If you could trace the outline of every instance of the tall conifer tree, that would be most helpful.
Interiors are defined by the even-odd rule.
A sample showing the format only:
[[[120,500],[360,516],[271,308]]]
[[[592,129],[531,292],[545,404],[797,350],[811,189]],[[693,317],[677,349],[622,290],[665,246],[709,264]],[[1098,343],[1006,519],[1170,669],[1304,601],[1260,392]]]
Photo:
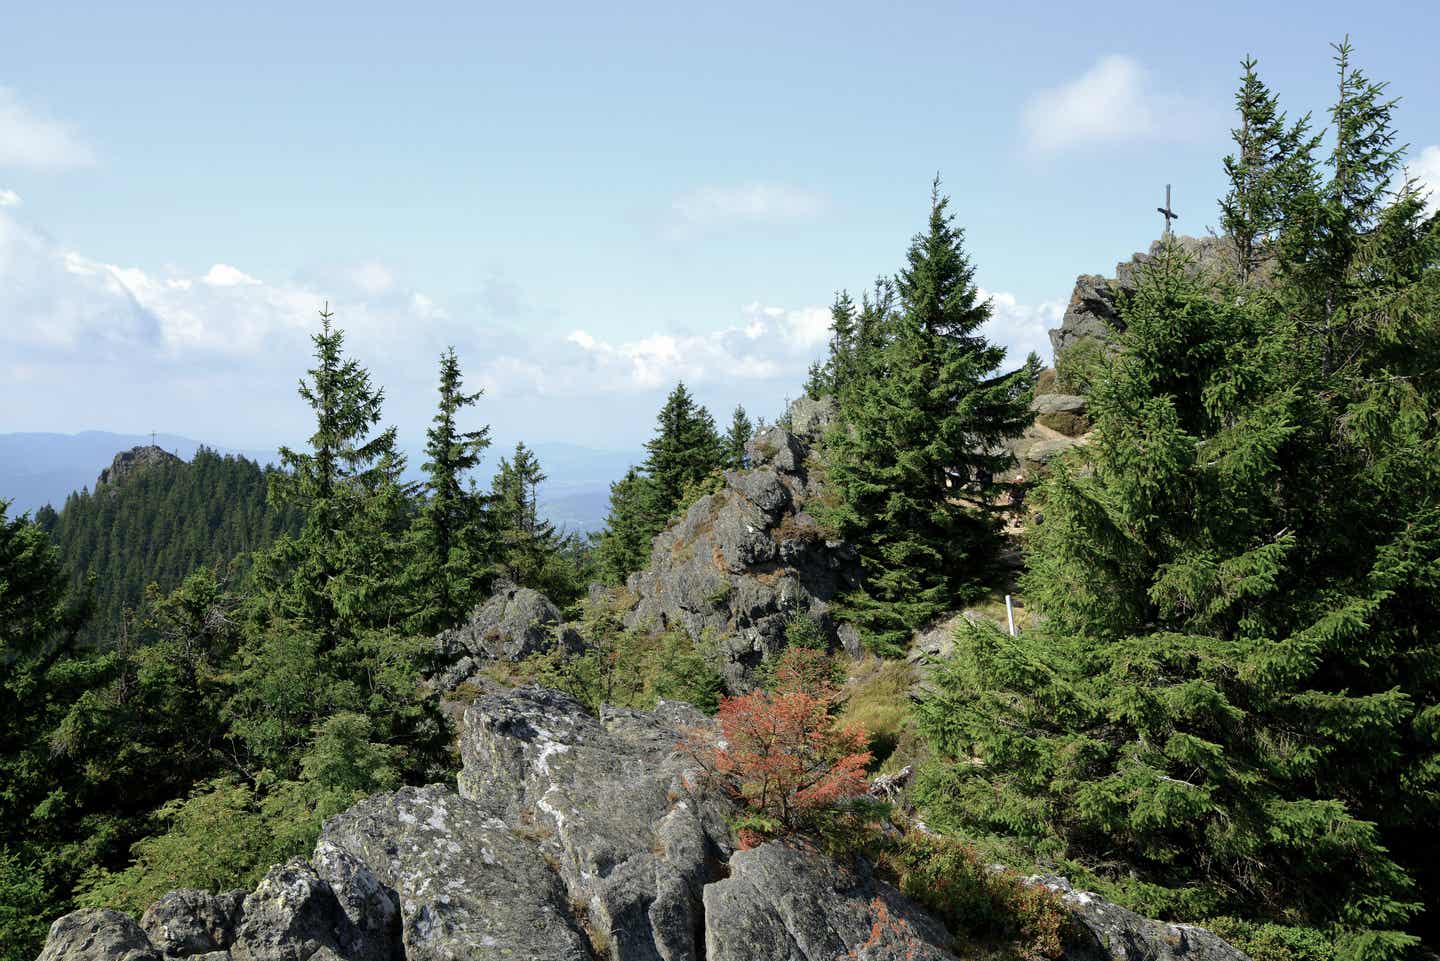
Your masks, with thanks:
[[[297,539],[281,538],[261,564],[268,613],[316,632],[323,647],[332,646],[341,635],[367,623],[388,623],[399,593],[394,590],[400,566],[398,538],[408,504],[399,478],[405,462],[397,448],[395,427],[373,432],[381,420],[384,391],[371,385],[369,373],[355,359],[344,357],[344,331],[333,327],[328,307],[321,312],[322,330],[313,336],[315,365],[298,389],[316,417],[308,451],[280,448],[282,470],[271,475],[271,497],[279,507],[296,506],[306,513],[303,528]]]
[[[1220,204],[1222,227],[1235,246],[1238,275],[1246,282],[1275,256],[1284,210],[1291,204],[1297,192],[1307,189],[1312,155],[1319,140],[1309,134],[1309,115],[1289,126],[1277,98],[1263,82],[1256,69],[1258,62],[1249,56],[1242,63],[1243,77],[1235,98],[1238,126],[1230,131],[1237,150],[1223,161],[1230,187]]]
[[[597,546],[599,569],[607,582],[615,584],[623,583],[628,575],[643,568],[649,557],[651,542],[657,531],[653,529],[651,504],[654,497],[650,479],[632,466],[622,479],[611,484],[608,516]]]
[[[703,406],[697,404],[684,384],[677,383],[658,414],[655,435],[646,443],[647,457],[644,468],[652,483],[653,498],[652,508],[654,519],[662,526],[681,503],[688,489],[700,482],[723,463],[722,444],[712,416]]]
[[[415,555],[410,575],[418,609],[412,614],[412,627],[425,634],[458,623],[477,599],[494,559],[488,557],[484,495],[476,490],[471,475],[490,443],[488,426],[464,432],[457,423],[457,415],[477,402],[483,392],[465,393],[458,357],[452,347],[440,357],[439,406],[427,433],[424,492],[426,497],[412,528]]]
[[[732,415],[732,420],[723,440],[725,467],[732,470],[738,470],[749,466],[746,449],[754,432],[754,425],[743,406],[737,405]]]
[[[894,283],[899,305],[891,306],[889,284],[877,284],[875,300],[866,302],[857,319],[853,382],[841,390],[843,424],[832,433],[830,476],[843,500],[833,519],[860,551],[866,583],[846,603],[873,645],[888,652],[900,649],[909,634],[972,593],[987,578],[998,542],[996,526],[984,508],[993,491],[991,479],[1011,462],[1001,442],[1020,433],[1029,422],[1027,406],[1040,363],[1034,356],[1015,372],[999,373],[1006,350],[988,342],[978,330],[990,317],[990,303],[981,300],[963,244],[963,231],[955,226],[936,178],[927,230],[912,239],[906,266]]]

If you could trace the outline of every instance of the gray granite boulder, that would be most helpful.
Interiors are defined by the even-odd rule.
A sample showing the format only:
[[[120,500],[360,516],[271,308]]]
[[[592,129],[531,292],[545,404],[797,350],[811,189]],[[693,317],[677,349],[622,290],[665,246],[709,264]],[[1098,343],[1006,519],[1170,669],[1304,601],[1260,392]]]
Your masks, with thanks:
[[[580,961],[591,957],[590,949],[556,877],[538,850],[486,809],[439,785],[372,796],[325,824],[320,846],[332,846],[368,866],[378,880],[397,895],[406,961],[440,961],[444,959],[544,959],[548,961]]]
[[[1039,414],[1070,413],[1083,413],[1087,410],[1088,402],[1087,398],[1079,395],[1059,394],[1040,394],[1035,397],[1030,405],[1030,411]]]
[[[1146,253],[1136,253],[1130,260],[1116,264],[1114,278],[1091,274],[1078,276],[1060,326],[1048,332],[1055,357],[1080,341],[1092,341],[1104,345],[1114,345],[1117,336],[1125,328],[1117,304],[1122,293],[1136,289],[1143,269],[1154,262],[1160,251],[1161,241],[1156,240]],[[1195,275],[1222,276],[1235,274],[1237,262],[1233,243],[1227,238],[1210,236],[1198,237],[1180,236],[1176,240],[1189,258],[1190,270]]]
[[[46,944],[37,961],[160,961],[160,954],[154,949],[141,926],[130,917],[120,912],[107,909],[82,909],[62,916],[51,925]]]
[[[471,612],[464,624],[441,633],[435,639],[437,661],[441,666],[431,680],[436,689],[446,692],[471,677],[490,660],[516,661],[560,647],[577,652],[584,646],[581,634],[565,625],[561,610],[543,594],[533,589],[520,587],[501,578],[490,597]]]
[[[340,931],[348,925],[328,883],[318,876],[312,866],[302,859],[296,858],[283,865],[272,867],[253,892],[244,898],[230,953],[233,961],[307,961],[323,949],[344,958],[340,951]]]
[[[167,958],[180,958],[227,950],[233,942],[246,892],[236,891],[219,894],[191,889],[171,891],[149,907],[143,914],[140,922],[151,943],[162,951]]]
[[[950,935],[941,923],[890,886],[870,876],[863,861],[843,866],[804,842],[771,841],[731,857],[729,877],[705,888],[706,961],[753,961],[757,959],[820,961],[845,958],[860,961],[953,961]]]
[[[1032,883],[1042,885],[1057,893],[1079,923],[1083,940],[1067,948],[1064,961],[1250,961],[1249,956],[1205,928],[1187,924],[1176,924],[1148,919],[1090,892],[1074,890],[1066,879],[1056,876],[1040,876],[1026,879]]]
[[[557,872],[574,904],[583,905],[590,930],[597,932],[615,961],[680,961],[701,958],[701,892],[730,851],[729,802],[712,791],[693,760],[677,748],[690,729],[707,727],[712,723],[688,705],[664,702],[652,713],[607,708],[599,719],[588,714],[578,702],[558,692],[528,686],[500,696],[478,699],[468,709],[463,727],[461,793],[529,837]]]
[[[789,410],[789,430],[802,438],[812,441],[820,438],[839,419],[839,408],[834,396],[826,395],[819,398],[804,396],[793,402]]]

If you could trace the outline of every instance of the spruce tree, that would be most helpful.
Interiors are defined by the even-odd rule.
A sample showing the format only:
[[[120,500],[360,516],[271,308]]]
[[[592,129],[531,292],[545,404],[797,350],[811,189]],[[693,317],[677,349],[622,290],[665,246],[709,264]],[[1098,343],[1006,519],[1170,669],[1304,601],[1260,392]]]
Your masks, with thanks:
[[[416,632],[429,633],[460,622],[480,594],[493,561],[488,554],[484,496],[475,489],[471,475],[490,443],[488,426],[466,432],[460,429],[456,416],[477,402],[483,392],[464,393],[462,373],[453,347],[440,357],[439,405],[427,434],[424,491],[425,498],[411,531],[414,555],[409,575],[416,606],[409,623]]]
[[[328,307],[321,311],[322,331],[312,336],[316,364],[298,390],[315,414],[315,428],[306,451],[280,448],[281,470],[271,475],[271,500],[279,507],[295,506],[304,512],[305,520],[299,538],[284,538],[265,556],[261,573],[266,613],[316,632],[325,648],[332,646],[342,634],[366,624],[388,625],[404,613],[396,607],[402,593],[396,589],[401,563],[399,537],[408,507],[408,489],[399,480],[405,461],[397,449],[395,427],[372,433],[381,420],[384,392],[371,384],[369,373],[354,359],[343,356],[344,331],[332,327]]]
[[[652,504],[655,494],[650,480],[633,465],[622,479],[611,484],[608,517],[597,544],[597,561],[602,577],[610,584],[622,584],[630,574],[643,568],[649,558],[651,542],[656,532],[651,519],[655,514]]]
[[[518,585],[546,590],[546,569],[559,548],[560,539],[554,525],[539,515],[538,488],[547,479],[536,456],[524,443],[519,442],[509,459],[502,458],[490,490],[490,509],[500,571]]]
[[[647,457],[643,467],[653,486],[652,517],[657,533],[682,504],[687,493],[723,464],[724,456],[722,442],[709,411],[697,404],[683,383],[677,383],[659,412],[654,436],[646,443]]]
[[[1284,210],[1292,203],[1296,193],[1306,188],[1311,155],[1318,145],[1318,138],[1309,135],[1309,115],[1290,126],[1275,96],[1258,75],[1256,59],[1247,56],[1242,62],[1242,81],[1235,98],[1239,125],[1230,131],[1237,151],[1223,160],[1230,188],[1221,202],[1221,226],[1234,245],[1239,277],[1246,282],[1275,256]]]
[[[941,760],[927,771],[920,792],[929,823],[970,836],[1016,842],[1029,856],[1083,872],[1141,911],[1194,919],[1219,914],[1322,929],[1336,959],[1401,958],[1436,921],[1417,912],[1435,899],[1440,848],[1431,825],[1440,815],[1440,650],[1428,639],[1440,606],[1440,299],[1440,236],[1409,185],[1383,195],[1397,161],[1383,86],[1364,80],[1340,45],[1337,149],[1281,207],[1274,283],[1236,287],[1197,278],[1170,246],[1122,309],[1126,328],[1119,353],[1098,376],[1091,401],[1095,440],[1055,469],[1038,496],[1045,522],[1031,534],[1025,602],[1045,617],[1041,628],[1015,639],[990,631],[966,636],[919,717]]]
[[[716,472],[743,459],[744,443],[739,439],[754,428],[738,406],[725,439],[718,434],[710,412],[696,403],[683,383],[678,383],[668,396],[657,417],[655,433],[646,445],[648,455],[641,468],[631,468],[623,479],[611,485],[610,508],[605,527],[598,539],[597,560],[602,575],[611,583],[621,583],[631,573],[640,570],[648,559],[651,541],[689,500],[699,496],[715,479]]]
[[[743,469],[749,466],[746,448],[754,432],[754,425],[742,405],[737,405],[732,415],[732,420],[723,440],[724,454],[724,465],[727,469],[736,470]]]
[[[866,303],[857,322],[855,375],[840,391],[843,424],[832,433],[829,474],[842,500],[832,519],[860,552],[865,578],[863,587],[846,598],[846,607],[873,646],[888,653],[900,650],[909,634],[974,593],[988,575],[998,543],[997,526],[985,510],[994,477],[1010,463],[1001,441],[1019,434],[1030,421],[1027,407],[1039,364],[1034,356],[1015,372],[999,373],[1006,350],[987,341],[978,330],[990,317],[990,304],[980,299],[959,230],[936,180],[928,227],[911,241],[906,267],[893,283],[899,304],[892,307],[888,285],[877,285],[876,300]]]
[[[858,346],[857,339],[860,318],[855,304],[847,291],[840,291],[831,307],[831,334],[827,359],[823,362],[817,362],[811,366],[805,387],[807,395],[814,399],[838,393],[840,386],[850,380],[856,366]]]

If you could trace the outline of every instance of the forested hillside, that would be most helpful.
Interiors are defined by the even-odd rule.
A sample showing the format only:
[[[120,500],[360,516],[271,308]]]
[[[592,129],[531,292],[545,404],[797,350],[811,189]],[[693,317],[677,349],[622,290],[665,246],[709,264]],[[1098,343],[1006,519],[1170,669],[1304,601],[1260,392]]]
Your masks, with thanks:
[[[280,536],[297,532],[301,518],[297,510],[270,506],[267,496],[270,471],[241,456],[219,454],[202,446],[189,463],[172,457],[158,458],[101,485],[71,494],[59,511],[42,507],[34,520],[54,538],[74,589],[91,597],[95,609],[81,634],[83,642],[95,643],[118,636],[126,610],[138,610],[148,585],[155,584],[163,593],[174,589],[188,574],[203,568],[215,569],[222,579],[240,581],[248,570],[250,553],[266,548]]]

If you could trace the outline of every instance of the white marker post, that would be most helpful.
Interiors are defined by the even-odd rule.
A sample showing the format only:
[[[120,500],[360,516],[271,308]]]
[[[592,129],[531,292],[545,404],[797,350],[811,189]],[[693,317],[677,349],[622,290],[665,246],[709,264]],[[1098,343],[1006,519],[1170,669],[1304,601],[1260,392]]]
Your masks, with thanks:
[[[1014,617],[1012,600],[1011,595],[1006,594],[1005,598],[1009,630],[1009,633],[1012,637],[1016,635],[1016,630]]]

